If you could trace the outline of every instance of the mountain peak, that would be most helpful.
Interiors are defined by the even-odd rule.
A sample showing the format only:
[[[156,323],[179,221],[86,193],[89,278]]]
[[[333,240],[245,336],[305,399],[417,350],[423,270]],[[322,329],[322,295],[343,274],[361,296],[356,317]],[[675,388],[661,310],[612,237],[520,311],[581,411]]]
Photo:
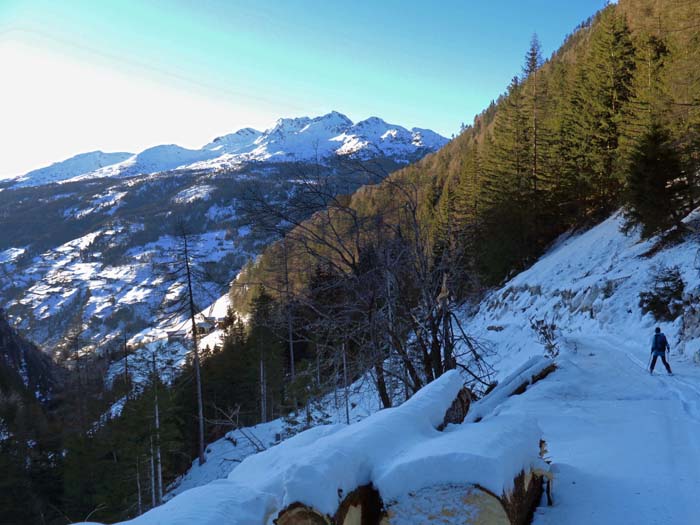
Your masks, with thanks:
[[[316,161],[351,154],[360,154],[367,158],[375,156],[391,157],[400,162],[408,162],[416,157],[418,150],[425,154],[425,149],[435,151],[448,141],[431,130],[418,128],[408,129],[388,123],[379,117],[373,116],[354,124],[345,114],[334,110],[312,118],[307,116],[278,119],[274,126],[262,132],[249,127],[242,128],[230,134],[218,136],[200,149],[192,150],[175,145],[162,145],[150,147],[139,153],[106,153],[99,151],[84,153],[16,178],[15,186],[33,186],[81,178],[123,176],[153,173],[175,169],[223,169],[243,162],[272,160],[276,162]]]
[[[203,150],[214,151],[218,151],[223,154],[228,153],[241,153],[247,151],[253,142],[263,133],[250,127],[246,127],[240,129],[233,133],[217,137],[211,142],[202,147]]]
[[[387,122],[380,118],[375,116],[372,116],[368,118],[358,122],[353,126],[359,128],[363,128],[381,126],[391,126]]]
[[[308,117],[298,117],[294,118],[279,118],[276,122],[274,127],[266,131],[266,133],[282,132],[297,131],[301,129],[308,124],[312,120]]]
[[[326,114],[312,119],[315,121],[321,121],[329,123],[333,123],[335,125],[341,125],[347,127],[352,126],[353,122],[346,115],[334,110]]]
[[[54,163],[48,166],[31,171],[15,179],[15,187],[32,186],[55,183],[98,170],[102,168],[120,163],[133,156],[133,153],[125,152],[119,152],[109,153],[98,150],[88,152],[75,155],[65,160]]]

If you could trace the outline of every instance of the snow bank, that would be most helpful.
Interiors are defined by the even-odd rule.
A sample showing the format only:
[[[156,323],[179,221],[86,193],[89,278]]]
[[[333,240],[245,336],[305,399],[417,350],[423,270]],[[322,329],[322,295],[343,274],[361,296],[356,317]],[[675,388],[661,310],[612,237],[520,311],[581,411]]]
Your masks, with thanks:
[[[513,481],[523,471],[528,472],[532,469],[547,470],[547,465],[539,456],[539,444],[543,433],[532,419],[522,416],[504,416],[477,423],[452,426],[433,439],[419,441],[412,447],[403,451],[382,466],[382,471],[373,482],[385,501],[397,499],[406,494],[427,487],[447,484],[468,483],[478,485],[498,495],[507,494],[513,490]]]
[[[199,465],[197,460],[192,461],[192,467],[168,489],[168,497],[172,497],[186,490],[203,485],[217,479],[227,478],[234,469],[238,468],[243,460],[259,451],[259,443],[268,448],[279,444],[281,437],[287,437],[298,432],[294,425],[280,418],[269,422],[228,432],[225,437],[209,444],[206,451],[207,461],[204,465]],[[376,389],[370,378],[363,376],[349,386],[347,412],[342,394],[329,393],[319,404],[311,408],[310,415],[315,425],[344,424],[349,416],[349,421],[354,423],[362,420],[383,408],[376,393]],[[396,405],[402,401],[395,397]]]
[[[482,399],[472,404],[465,420],[471,422],[479,421],[496,410],[519,386],[530,383],[533,377],[542,372],[548,367],[552,366],[553,360],[541,356],[536,356],[531,358],[504,380],[492,391]]]
[[[279,454],[273,454],[274,448],[246,460],[230,474],[229,480],[259,487],[260,491],[278,493],[280,510],[295,502],[301,502],[326,514],[333,514],[344,496],[358,487],[374,481],[384,462],[398,451],[413,447],[418,442],[440,434],[436,429],[443,421],[444,415],[462,387],[462,380],[457,372],[450,372],[420,391],[402,406],[381,411],[356,424],[351,425],[302,447],[295,446],[293,459],[285,455],[285,462],[280,464]],[[290,440],[303,439],[308,431]]]

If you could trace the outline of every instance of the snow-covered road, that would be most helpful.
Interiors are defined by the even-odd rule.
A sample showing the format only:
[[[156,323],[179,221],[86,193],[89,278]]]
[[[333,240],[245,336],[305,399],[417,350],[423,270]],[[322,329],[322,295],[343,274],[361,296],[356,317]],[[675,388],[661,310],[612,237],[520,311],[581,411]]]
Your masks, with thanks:
[[[543,430],[555,471],[554,506],[540,508],[533,523],[537,525],[616,524],[700,524],[700,404],[700,371],[689,362],[670,363],[677,375],[669,378],[659,362],[654,377],[645,370],[648,357],[646,350],[632,347],[632,342],[608,337],[567,340],[570,347],[576,346],[577,352],[565,352],[560,359],[560,370],[535,385],[524,395],[511,398],[499,409],[498,414],[527,413],[537,420]]]

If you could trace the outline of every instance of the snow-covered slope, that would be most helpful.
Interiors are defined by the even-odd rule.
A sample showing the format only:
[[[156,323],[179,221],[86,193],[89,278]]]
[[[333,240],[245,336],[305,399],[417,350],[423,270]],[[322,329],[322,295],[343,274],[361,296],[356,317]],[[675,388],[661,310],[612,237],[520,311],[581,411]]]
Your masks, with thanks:
[[[58,182],[98,170],[102,168],[118,164],[132,157],[132,153],[119,152],[113,153],[107,153],[100,151],[95,151],[77,155],[66,160],[58,162],[46,167],[31,171],[15,179],[14,187],[22,187],[43,185]]]
[[[700,486],[700,449],[695,442],[700,429],[700,370],[695,356],[700,348],[700,329],[696,299],[700,293],[700,278],[695,262],[700,246],[697,235],[689,234],[675,245],[656,238],[642,241],[637,233],[622,234],[622,217],[618,214],[586,232],[562,237],[537,263],[485,298],[476,314],[464,317],[472,335],[495,350],[499,378],[508,383],[507,376],[543,353],[543,345],[530,323],[542,319],[556,326],[553,331],[558,348],[557,371],[531,386],[521,395],[488,397],[470,409],[481,418],[481,423],[466,423],[456,428],[485,425],[503,430],[512,420],[520,430],[533,423],[541,430],[555,474],[553,507],[540,506],[533,521],[537,525],[601,523],[610,524],[695,523],[700,513],[700,501],[695,496]],[[305,492],[306,484],[288,487],[297,498],[325,509],[323,486],[345,486],[344,475],[366,464],[351,464],[335,474],[333,453],[321,446],[344,430],[317,428],[270,453],[222,469],[219,462],[218,475],[203,476],[208,464],[192,469],[187,487],[221,476],[229,479],[200,487],[176,497],[171,503],[135,521],[140,524],[165,522],[185,516],[208,523],[223,508],[231,509],[246,501],[257,502],[247,508],[279,508],[279,503],[254,499],[255,490],[234,490],[241,479],[254,480],[254,486],[274,487],[279,472],[291,472],[286,482],[296,479],[291,473],[324,472],[329,476]],[[672,322],[660,323],[639,308],[639,293],[649,290],[660,267],[677,265],[685,285],[683,313]],[[658,324],[668,336],[672,348],[670,359],[676,375],[667,378],[661,364],[653,377],[647,371],[651,333]],[[413,445],[394,447],[384,453],[390,461],[379,471],[405,473],[397,478],[417,489],[422,483],[415,477],[416,465],[401,472],[390,467],[410,450],[448,450],[446,443],[432,449],[430,435],[425,435]],[[383,430],[385,417],[375,417],[347,428],[343,444]],[[220,457],[241,457],[232,444],[224,439],[209,446]],[[456,429],[455,445],[468,452],[473,443],[468,435]],[[494,474],[506,466],[502,463],[483,466],[483,475]],[[501,433],[504,443],[518,444],[518,434]],[[699,212],[685,219],[691,230],[698,227]],[[248,523],[266,523],[257,514],[248,516]],[[371,479],[381,486],[383,477],[375,472]],[[298,470],[286,471],[288,464],[301,465]],[[423,480],[424,485],[436,481],[429,474]],[[317,440],[320,448],[305,443]]]
[[[539,456],[540,432],[536,424],[521,417],[502,418],[485,423],[455,425],[442,432],[437,430],[464,382],[457,371],[451,371],[424,388],[400,407],[383,410],[353,425],[323,425],[294,436],[279,445],[247,458],[224,480],[182,493],[164,505],[130,522],[136,525],[207,523],[214,524],[225,519],[227,523],[244,525],[271,524],[279,512],[292,504],[301,502],[327,515],[334,515],[345,496],[357,488],[371,483],[386,502],[395,502],[426,486],[472,483],[498,495],[513,489],[513,481],[520,472],[547,468]]]
[[[220,153],[227,153],[231,154],[245,152],[250,150],[255,142],[263,133],[252,128],[243,128],[235,132],[219,137],[215,139],[210,143],[204,146],[202,149],[212,151],[216,151]]]
[[[18,177],[15,186],[33,186],[74,179],[123,176],[154,173],[176,169],[216,170],[229,168],[248,162],[324,162],[333,157],[351,156],[364,160],[377,157],[389,157],[401,163],[413,162],[427,153],[436,151],[446,143],[447,139],[430,130],[418,128],[410,130],[375,117],[354,124],[347,116],[334,111],[318,117],[280,118],[273,127],[263,132],[248,127],[217,138],[200,149],[192,150],[171,144],[152,147],[137,154],[92,152],[80,155]]]
[[[157,146],[147,149],[140,153],[132,156],[122,162],[108,166],[87,174],[83,174],[80,178],[118,176],[124,176],[153,173],[170,170],[180,167],[216,157],[218,153],[207,149],[196,150],[190,150],[173,144]]]
[[[500,370],[510,369],[543,349],[530,325],[531,319],[544,319],[556,325],[559,370],[524,395],[510,398],[493,412],[492,417],[525,414],[540,423],[555,470],[555,506],[539,510],[534,524],[695,523],[700,515],[700,501],[694,496],[700,486],[700,450],[695,443],[700,427],[700,374],[696,354],[700,346],[697,299],[700,289],[700,278],[695,262],[700,246],[697,235],[688,234],[683,242],[670,246],[659,246],[659,238],[642,241],[636,232],[628,236],[619,231],[623,221],[619,214],[584,233],[561,239],[541,260],[488,297],[469,324],[476,336],[491,342],[498,351]],[[639,294],[650,289],[658,269],[678,265],[685,285],[683,313],[673,322],[661,323],[639,309]],[[671,342],[670,362],[676,376],[668,378],[660,362],[653,377],[648,372],[650,341],[655,326],[660,326]],[[690,227],[697,229],[697,212],[685,220]]]
[[[622,342],[627,346],[636,348],[643,353],[648,353],[653,328],[659,324],[668,337],[674,352],[683,358],[691,358],[700,348],[700,329],[697,325],[696,299],[700,293],[700,274],[695,262],[700,246],[696,234],[688,234],[683,242],[665,247],[658,247],[659,237],[642,241],[636,231],[627,236],[621,231],[623,220],[620,213],[584,233],[560,239],[544,257],[484,300],[476,317],[469,322],[476,334],[505,346],[499,349],[499,355],[514,361],[527,359],[529,346],[522,344],[523,336],[535,342],[535,333],[530,327],[530,319],[545,319],[555,324],[561,337],[596,336]],[[640,293],[651,289],[655,274],[661,269],[677,266],[685,284],[685,307],[682,314],[672,323],[657,323],[651,314],[644,314],[639,305]],[[689,227],[698,228],[698,212],[685,219]]]
[[[214,240],[219,284],[212,289],[213,297],[202,297],[202,306],[219,296],[243,263],[275,238],[274,234],[242,211],[241,196],[255,194],[278,205],[289,199],[300,184],[300,166],[292,160],[313,161],[323,155],[334,155],[343,143],[333,139],[354,126],[347,117],[335,112],[316,118],[283,119],[264,133],[247,128],[218,138],[201,149],[191,150],[174,145],[155,146],[137,154],[88,154],[32,174],[0,191],[0,208],[6,218],[0,221],[0,272],[13,277],[0,280],[0,302],[17,328],[31,334],[32,340],[49,351],[58,347],[70,320],[82,315],[87,330],[85,336],[107,346],[120,331],[138,335],[152,319],[164,292],[147,257],[173,249],[169,239],[182,223],[205,244]],[[408,144],[408,130],[400,133],[405,138],[402,148],[360,149],[363,158],[380,161],[383,172],[388,173],[433,151],[419,142]],[[332,185],[347,193],[377,178],[359,163],[336,163],[329,160],[319,171],[337,182]],[[375,136],[390,126],[374,118]],[[215,347],[218,338],[212,335],[206,342]]]

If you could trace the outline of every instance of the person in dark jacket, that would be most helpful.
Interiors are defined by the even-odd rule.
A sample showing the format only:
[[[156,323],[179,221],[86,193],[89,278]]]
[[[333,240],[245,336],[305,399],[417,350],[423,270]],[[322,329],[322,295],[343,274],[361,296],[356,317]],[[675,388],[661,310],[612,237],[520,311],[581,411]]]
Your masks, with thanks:
[[[660,357],[669,375],[673,375],[672,371],[666,359],[665,355],[666,351],[670,349],[666,336],[661,331],[659,327],[656,327],[652,342],[652,346],[651,351],[653,356],[651,361],[649,373],[652,374],[658,357]]]

